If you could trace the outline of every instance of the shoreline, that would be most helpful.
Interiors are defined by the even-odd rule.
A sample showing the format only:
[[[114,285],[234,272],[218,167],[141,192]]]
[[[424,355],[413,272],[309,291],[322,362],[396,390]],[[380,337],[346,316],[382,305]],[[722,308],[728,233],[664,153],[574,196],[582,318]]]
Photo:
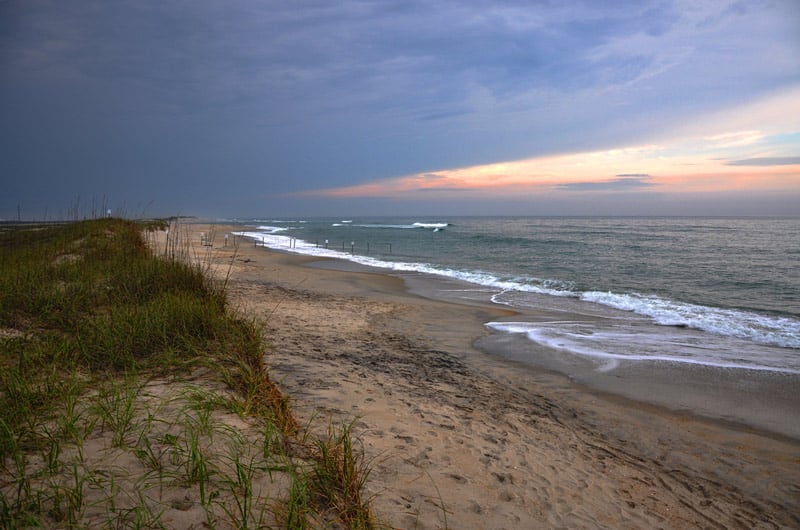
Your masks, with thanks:
[[[542,346],[516,334],[480,329],[471,346],[483,353],[533,369],[554,372],[595,392],[664,408],[678,413],[692,415],[712,421],[719,421],[771,435],[800,441],[800,395],[793,390],[800,387],[800,374],[731,368],[663,361],[619,361],[612,369],[606,369],[599,360]],[[264,248],[268,251],[282,253],[303,259],[306,267],[330,271],[371,273],[401,279],[408,293],[430,300],[506,311],[495,321],[518,321],[533,322],[551,319],[579,319],[583,316],[532,309],[509,308],[473,297],[464,297],[453,293],[486,291],[486,289],[458,279],[418,273],[390,271],[335,258],[323,258]],[[480,324],[485,326],[491,318]]]
[[[314,415],[352,421],[368,455],[376,460],[369,485],[377,512],[397,528],[431,528],[439,526],[499,528],[538,525],[593,526],[686,527],[726,522],[734,526],[797,525],[800,506],[796,477],[800,475],[800,442],[795,439],[605,394],[558,374],[482,352],[472,342],[490,335],[484,323],[514,314],[502,308],[422,298],[397,275],[380,272],[344,271],[319,259],[241,245],[234,261],[229,284],[232,299],[250,314],[265,320],[270,342],[268,356],[275,379],[289,393],[299,414],[310,422]],[[229,257],[234,249],[220,250],[218,243],[213,250]]]

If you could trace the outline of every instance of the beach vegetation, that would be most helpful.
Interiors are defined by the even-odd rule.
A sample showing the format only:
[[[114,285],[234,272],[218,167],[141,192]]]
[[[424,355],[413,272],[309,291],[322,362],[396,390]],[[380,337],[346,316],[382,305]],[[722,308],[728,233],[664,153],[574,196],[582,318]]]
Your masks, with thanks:
[[[369,460],[365,456],[363,449],[356,446],[352,434],[352,424],[346,424],[337,429],[330,425],[326,436],[316,440],[316,455],[311,474],[311,491],[325,502],[351,528],[362,528],[368,525],[372,519],[368,504],[362,497],[371,468]]]
[[[364,490],[371,466],[348,424],[319,437],[300,427],[291,410],[290,400],[271,379],[265,359],[266,340],[262,324],[230,307],[225,291],[231,270],[211,275],[210,244],[197,251],[188,242],[188,229],[173,221],[140,222],[108,218],[67,223],[33,224],[0,228],[0,528],[51,527],[160,528],[182,523],[213,528],[370,528],[376,526]]]

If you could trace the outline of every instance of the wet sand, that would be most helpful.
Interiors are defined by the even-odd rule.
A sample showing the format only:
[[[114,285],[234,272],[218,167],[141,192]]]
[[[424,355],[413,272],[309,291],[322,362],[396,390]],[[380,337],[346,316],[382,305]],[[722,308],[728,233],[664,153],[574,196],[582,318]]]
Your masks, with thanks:
[[[367,486],[379,519],[394,528],[800,528],[800,443],[797,439],[733,422],[718,421],[597,391],[559,374],[478,350],[473,344],[489,335],[485,322],[514,316],[496,305],[433,300],[410,292],[404,278],[322,264],[320,260],[254,248],[243,241],[234,255],[232,239],[224,249],[221,235],[232,229],[216,225],[213,250],[221,275],[230,272],[229,289],[233,303],[265,323],[269,344],[266,354],[275,380],[291,396],[294,411],[315,430],[323,431],[330,422],[354,421],[354,429],[374,467]]]
[[[565,374],[572,380],[596,390],[678,411],[739,424],[743,428],[755,428],[800,441],[800,374],[765,370],[746,370],[705,365],[664,361],[638,361],[612,360],[564,352],[534,343],[523,334],[494,332],[475,341],[475,345],[482,351],[538,368]],[[404,279],[411,291],[421,296],[463,303],[487,298],[486,290],[457,280],[421,275],[405,275]],[[525,324],[534,322],[603,320],[604,317],[575,314],[538,308],[534,309],[517,309],[513,316],[496,319],[500,323],[521,321]],[[665,331],[664,340],[669,340],[670,327],[659,326]],[[698,331],[698,340],[704,336]],[[630,344],[634,352],[637,345]]]

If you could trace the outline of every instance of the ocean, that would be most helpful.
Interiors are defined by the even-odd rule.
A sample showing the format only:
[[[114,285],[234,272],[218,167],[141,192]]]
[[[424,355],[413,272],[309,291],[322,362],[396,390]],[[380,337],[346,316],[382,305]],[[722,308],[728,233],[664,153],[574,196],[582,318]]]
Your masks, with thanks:
[[[800,218],[739,218],[519,217],[387,218],[340,219],[228,219],[242,226],[241,234],[258,245],[289,252],[342,259],[403,274],[419,274],[449,280],[450,297],[485,300],[529,314],[538,311],[539,317],[486,323],[496,334],[510,334],[563,355],[592,360],[599,370],[611,371],[621,363],[677,363],[800,375]]]

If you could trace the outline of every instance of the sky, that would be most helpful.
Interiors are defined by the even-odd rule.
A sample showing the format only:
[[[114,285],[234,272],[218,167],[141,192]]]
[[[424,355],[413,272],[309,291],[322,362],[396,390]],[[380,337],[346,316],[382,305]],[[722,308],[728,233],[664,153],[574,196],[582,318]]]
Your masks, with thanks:
[[[0,0],[0,219],[40,219],[92,214],[107,208],[125,217],[189,215],[220,217],[522,215],[800,215],[800,3],[796,0],[489,1],[219,0]]]

